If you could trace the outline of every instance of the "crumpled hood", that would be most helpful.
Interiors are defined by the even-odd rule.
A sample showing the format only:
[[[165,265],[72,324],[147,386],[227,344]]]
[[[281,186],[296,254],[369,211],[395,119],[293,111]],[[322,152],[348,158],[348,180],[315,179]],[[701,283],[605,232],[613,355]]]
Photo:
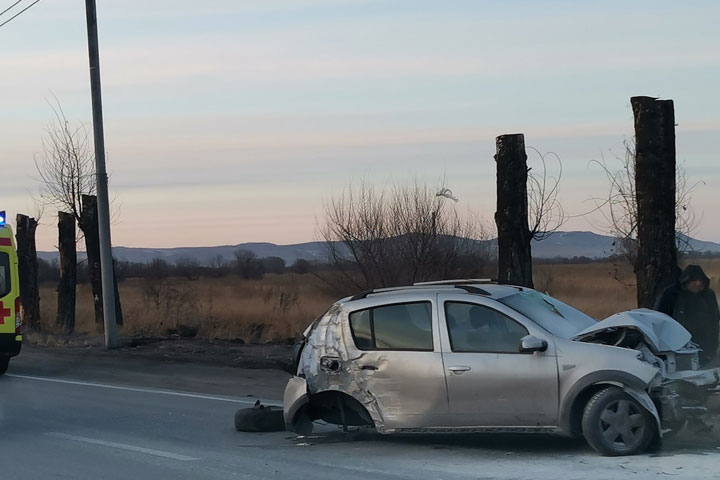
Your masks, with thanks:
[[[663,313],[648,309],[636,309],[615,314],[583,330],[576,335],[572,340],[584,340],[591,337],[596,333],[604,331],[610,328],[616,329],[621,328],[633,328],[639,330],[643,335],[650,349],[656,352],[673,352],[683,349],[691,339],[691,334],[679,323],[671,317]]]

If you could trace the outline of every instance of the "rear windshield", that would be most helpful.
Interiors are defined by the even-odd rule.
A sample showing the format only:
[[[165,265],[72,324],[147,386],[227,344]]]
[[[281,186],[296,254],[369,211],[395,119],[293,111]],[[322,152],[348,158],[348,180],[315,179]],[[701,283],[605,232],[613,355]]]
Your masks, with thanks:
[[[552,334],[565,339],[570,339],[583,330],[597,321],[582,312],[554,298],[533,290],[516,293],[497,300],[525,316]]]
[[[0,297],[6,296],[11,290],[10,260],[10,258],[8,254],[4,252],[0,252]]]

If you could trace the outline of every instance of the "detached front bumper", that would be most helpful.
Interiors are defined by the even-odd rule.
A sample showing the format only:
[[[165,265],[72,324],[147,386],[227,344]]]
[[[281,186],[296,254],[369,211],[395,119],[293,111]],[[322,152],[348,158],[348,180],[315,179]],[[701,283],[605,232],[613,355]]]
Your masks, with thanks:
[[[667,375],[660,385],[652,389],[651,395],[658,403],[663,427],[672,430],[679,429],[690,417],[700,417],[706,414],[708,401],[712,395],[720,395],[720,368],[692,371],[682,371]]]
[[[22,345],[22,336],[14,333],[2,333],[0,336],[0,358],[7,358],[16,356],[20,353]]]

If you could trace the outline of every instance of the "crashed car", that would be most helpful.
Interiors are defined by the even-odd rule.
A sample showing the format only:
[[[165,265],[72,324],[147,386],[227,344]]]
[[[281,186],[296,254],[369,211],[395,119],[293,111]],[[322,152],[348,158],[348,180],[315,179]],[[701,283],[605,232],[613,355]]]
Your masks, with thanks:
[[[644,451],[670,431],[680,428],[691,416],[703,414],[708,397],[719,388],[720,369],[699,370],[698,349],[690,340],[690,334],[669,315],[643,309],[620,313],[599,322],[556,299],[532,289],[471,281],[443,282],[369,291],[338,301],[308,327],[296,351],[297,374],[289,380],[284,397],[284,417],[287,428],[300,434],[311,433],[315,419],[342,426],[373,426],[379,433],[552,432],[584,437],[593,448],[604,455],[629,455]]]

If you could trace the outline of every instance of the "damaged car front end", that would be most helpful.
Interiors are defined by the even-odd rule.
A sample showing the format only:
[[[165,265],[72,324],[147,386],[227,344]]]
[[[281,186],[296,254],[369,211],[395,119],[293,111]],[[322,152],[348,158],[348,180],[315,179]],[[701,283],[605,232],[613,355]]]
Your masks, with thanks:
[[[707,404],[711,395],[720,394],[720,368],[701,369],[699,358],[700,350],[691,340],[691,334],[676,321],[667,315],[649,309],[638,309],[616,314],[578,333],[574,340],[582,342],[597,343],[635,350],[639,352],[639,359],[655,367],[658,373],[648,386],[647,393],[657,408],[660,427],[660,434],[679,431],[691,417],[700,420],[707,412]]]

